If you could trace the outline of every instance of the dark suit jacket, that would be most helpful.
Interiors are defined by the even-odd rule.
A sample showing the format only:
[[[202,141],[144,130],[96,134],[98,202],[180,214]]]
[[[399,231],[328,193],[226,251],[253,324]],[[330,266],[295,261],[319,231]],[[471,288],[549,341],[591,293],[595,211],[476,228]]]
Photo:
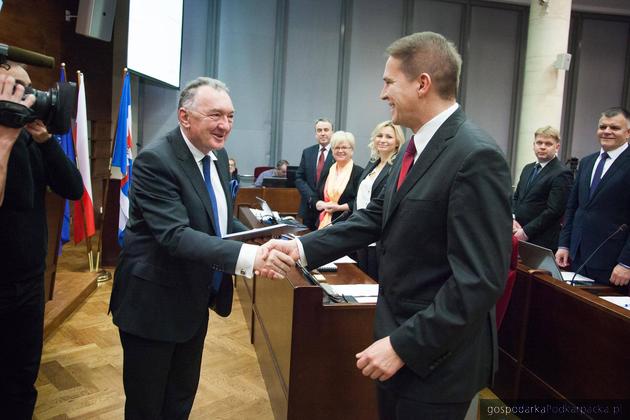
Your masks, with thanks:
[[[373,199],[379,196],[379,195],[385,186],[392,168],[392,164],[385,164],[381,171],[373,183],[370,198]],[[380,162],[380,158],[373,162],[368,162],[359,179],[358,182],[359,185],[374,169]],[[356,212],[356,198],[352,203],[351,210]],[[357,189],[358,192],[358,186]]]
[[[502,153],[490,137],[466,119],[460,108],[438,130],[411,169],[400,190],[396,191],[396,182],[388,182],[382,194],[365,209],[354,212],[347,221],[301,238],[309,267],[316,267],[335,258],[379,240],[380,278],[374,330],[376,340],[388,335],[395,350],[405,363],[404,367],[382,385],[404,397],[431,402],[468,402],[476,392],[490,383],[497,354],[494,306],[504,287],[508,272],[511,248],[511,179],[508,166]],[[391,171],[392,180],[399,175],[402,159],[398,159]]]
[[[575,182],[568,201],[565,217],[565,223],[560,236],[559,246],[569,248],[571,258],[574,259],[579,248],[582,259],[586,259],[603,241],[623,224],[630,224],[630,148],[627,148],[614,162],[601,180],[593,196],[589,198],[591,176],[595,162],[599,153],[592,154],[582,159],[577,172]],[[620,262],[626,265],[630,265],[630,235],[627,228],[624,232],[619,232],[604,245],[593,257],[586,266],[600,270],[611,270]]]
[[[319,198],[318,186],[316,180],[318,154],[321,147],[318,143],[303,150],[299,166],[296,172],[295,185],[299,191],[301,196],[300,206],[298,214],[301,218],[312,217],[316,213],[315,204]],[[327,171],[334,162],[331,149],[328,153],[320,179],[323,178],[324,172]]]
[[[563,165],[558,159],[554,158],[545,165],[527,189],[527,183],[535,167],[535,163],[530,163],[523,168],[513,199],[513,211],[515,218],[523,228],[528,237],[528,241],[555,251],[557,247],[562,219],[573,181],[573,176],[570,170]]]
[[[357,165],[353,165],[351,174],[345,189],[339,199],[338,204],[348,204],[351,210],[354,205],[354,202],[356,198],[360,177],[363,171],[363,168]],[[318,184],[318,194],[317,200],[324,200],[324,192],[325,184],[329,174],[329,167],[323,171]],[[334,212],[331,217],[333,221],[344,212]],[[319,218],[316,223],[319,224]]]
[[[215,236],[216,229],[210,199],[201,173],[181,134],[180,129],[176,128],[164,137],[144,148],[134,162],[130,199],[130,218],[126,228],[123,249],[116,269],[110,305],[114,323],[125,332],[149,339],[176,342],[186,341],[198,330],[211,304],[216,312],[226,317],[230,312],[232,301],[232,282],[228,275],[224,278],[218,295],[210,302],[210,286],[214,270],[233,274],[242,243],[224,240]],[[232,220],[232,201],[229,191],[228,157],[225,150],[214,151],[218,158],[217,167],[227,199],[228,220]]]

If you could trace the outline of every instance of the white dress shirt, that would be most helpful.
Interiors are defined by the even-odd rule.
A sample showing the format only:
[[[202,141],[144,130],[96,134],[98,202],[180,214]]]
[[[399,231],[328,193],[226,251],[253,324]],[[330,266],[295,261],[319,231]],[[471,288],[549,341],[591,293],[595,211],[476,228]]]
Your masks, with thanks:
[[[601,176],[603,178],[606,173],[611,166],[618,157],[626,150],[629,144],[626,141],[624,144],[613,150],[608,152],[609,157],[605,162]],[[600,149],[600,156],[596,159],[591,175],[591,185],[593,180],[595,171],[601,159],[601,154],[605,151],[602,149]]]
[[[207,154],[211,158],[210,173],[212,186],[215,193],[220,230],[222,235],[228,234],[228,217],[227,200],[216,166],[215,161],[218,159],[212,151]],[[240,250],[235,270],[235,273],[249,278],[253,278],[254,263],[259,246],[248,244],[243,244]],[[187,146],[191,152],[196,162],[203,180],[203,172],[202,159],[206,156],[193,145],[180,127],[180,130]]]

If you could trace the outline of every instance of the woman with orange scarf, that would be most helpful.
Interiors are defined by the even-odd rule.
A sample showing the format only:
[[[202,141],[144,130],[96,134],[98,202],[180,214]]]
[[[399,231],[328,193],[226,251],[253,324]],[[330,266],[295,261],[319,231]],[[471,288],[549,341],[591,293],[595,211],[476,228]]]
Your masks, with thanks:
[[[356,197],[359,181],[363,168],[354,164],[352,158],[355,145],[355,139],[351,132],[338,131],[333,134],[331,141],[331,148],[335,162],[326,173],[322,174],[318,186],[321,199],[316,203],[316,207],[320,212],[318,229],[321,229],[328,225],[338,217],[345,211],[349,211],[352,203]]]

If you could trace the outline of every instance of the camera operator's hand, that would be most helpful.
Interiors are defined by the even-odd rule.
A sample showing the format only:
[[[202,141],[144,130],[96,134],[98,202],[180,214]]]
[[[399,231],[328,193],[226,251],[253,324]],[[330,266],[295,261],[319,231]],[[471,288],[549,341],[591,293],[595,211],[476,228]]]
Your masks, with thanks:
[[[26,130],[30,133],[32,137],[36,142],[41,144],[49,140],[52,136],[48,131],[44,124],[41,120],[37,120],[29,123],[25,126]]]
[[[35,97],[32,95],[28,95],[24,98],[24,86],[17,83],[13,77],[6,74],[0,73],[0,101],[5,101],[17,103],[30,108],[35,103]],[[0,141],[5,144],[8,143],[12,146],[16,139],[21,129],[0,125]]]

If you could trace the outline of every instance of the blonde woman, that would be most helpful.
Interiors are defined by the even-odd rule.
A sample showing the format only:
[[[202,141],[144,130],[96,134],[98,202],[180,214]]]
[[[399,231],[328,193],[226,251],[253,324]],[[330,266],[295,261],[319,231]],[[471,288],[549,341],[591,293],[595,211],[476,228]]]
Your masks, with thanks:
[[[378,124],[372,132],[369,147],[371,151],[371,157],[359,180],[359,185],[356,200],[352,209],[354,211],[366,208],[370,201],[379,195],[386,183],[393,163],[405,141],[402,129],[388,120]],[[362,249],[357,252],[359,267],[374,280],[378,281],[378,262],[374,243],[368,247]]]
[[[320,211],[318,230],[330,224],[345,211],[349,212],[356,195],[360,176],[364,168],[354,165],[352,158],[355,146],[355,139],[351,132],[338,131],[333,134],[331,141],[331,148],[335,162],[326,173],[322,174],[318,187],[320,195],[320,200],[316,204],[316,209]]]

